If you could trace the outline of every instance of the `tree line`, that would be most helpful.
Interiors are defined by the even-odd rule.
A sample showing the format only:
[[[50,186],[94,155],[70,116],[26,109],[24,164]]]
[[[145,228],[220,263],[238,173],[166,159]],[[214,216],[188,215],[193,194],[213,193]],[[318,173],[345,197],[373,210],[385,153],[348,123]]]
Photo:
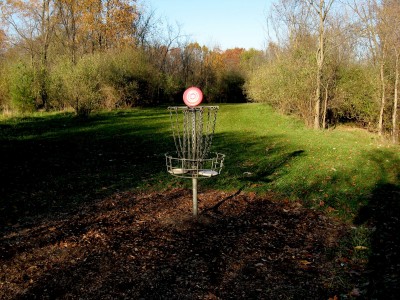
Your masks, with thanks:
[[[222,51],[218,48],[210,49],[195,42],[191,41],[190,37],[182,33],[180,26],[170,24],[159,17],[143,3],[131,0],[9,0],[1,2],[0,59],[0,109],[4,112],[29,112],[37,110],[58,110],[73,108],[79,116],[87,116],[93,109],[154,105],[162,103],[171,103],[177,100],[188,86],[194,85],[202,87],[207,102],[245,102],[242,90],[244,79],[241,57],[244,52],[262,55],[262,51],[246,51],[240,48]]]
[[[345,122],[351,122],[375,131],[380,135],[390,134],[394,142],[398,141],[399,131],[398,104],[400,36],[400,2],[393,0],[366,0],[362,1],[352,0],[345,1],[325,0],[308,1],[294,0],[280,0],[275,3],[269,15],[268,20],[274,40],[267,47],[265,60],[248,78],[245,85],[249,97],[256,101],[269,103],[284,113],[297,115],[303,119],[307,125],[318,129]]]
[[[394,142],[398,141],[399,129],[398,108],[399,57],[400,47],[400,2],[393,0],[346,0],[276,0],[266,18],[269,42],[264,50],[234,48],[222,51],[216,47],[212,49],[199,44],[183,33],[180,25],[172,25],[161,18],[143,2],[132,0],[7,0],[1,2],[0,45],[0,108],[3,112],[74,109],[78,115],[87,116],[93,109],[167,104],[179,101],[185,88],[192,85],[202,87],[207,102],[237,102],[252,101],[268,103],[283,113],[297,115],[309,126],[318,129],[349,122],[374,130],[380,135],[390,134]]]

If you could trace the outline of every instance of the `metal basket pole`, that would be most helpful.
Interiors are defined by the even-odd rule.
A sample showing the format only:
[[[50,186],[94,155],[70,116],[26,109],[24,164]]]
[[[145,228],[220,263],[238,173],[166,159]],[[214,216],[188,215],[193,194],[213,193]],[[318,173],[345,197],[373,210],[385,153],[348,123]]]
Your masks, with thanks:
[[[174,176],[192,179],[192,186],[193,216],[198,216],[198,178],[209,178],[220,174],[222,168],[225,155],[218,153],[212,153],[213,157],[209,157],[216,121],[218,106],[200,106],[198,107],[169,107],[170,117],[172,132],[176,150],[174,154],[166,153],[166,163],[168,172]]]
[[[193,216],[197,217],[198,212],[198,208],[197,191],[198,179],[197,177],[193,177],[192,180],[192,185],[193,203]]]

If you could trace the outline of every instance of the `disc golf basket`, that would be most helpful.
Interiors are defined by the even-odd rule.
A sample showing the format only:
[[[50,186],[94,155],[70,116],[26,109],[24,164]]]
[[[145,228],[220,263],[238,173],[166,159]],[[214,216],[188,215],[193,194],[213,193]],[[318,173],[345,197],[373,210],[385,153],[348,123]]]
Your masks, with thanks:
[[[176,151],[165,154],[167,170],[173,176],[184,178],[192,178],[193,192],[193,215],[197,217],[197,184],[199,178],[211,178],[220,174],[224,161],[225,155],[217,152],[210,152],[212,142],[216,123],[217,114],[219,106],[196,106],[202,101],[202,95],[200,90],[196,88],[189,88],[184,95],[184,102],[189,106],[180,106],[168,107],[170,115],[171,125]]]

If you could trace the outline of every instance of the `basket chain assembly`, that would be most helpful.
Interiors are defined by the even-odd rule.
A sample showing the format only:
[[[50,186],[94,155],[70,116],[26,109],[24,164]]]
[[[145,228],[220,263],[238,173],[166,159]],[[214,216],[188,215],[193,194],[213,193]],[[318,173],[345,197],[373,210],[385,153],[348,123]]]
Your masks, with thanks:
[[[220,153],[210,153],[211,146],[215,129],[218,106],[199,106],[197,107],[168,107],[170,114],[170,118],[173,138],[175,144],[176,152],[166,154],[166,159],[167,171],[174,176],[188,178],[192,178],[193,184],[193,214],[197,216],[197,178],[209,178],[220,174],[222,168],[225,155]]]

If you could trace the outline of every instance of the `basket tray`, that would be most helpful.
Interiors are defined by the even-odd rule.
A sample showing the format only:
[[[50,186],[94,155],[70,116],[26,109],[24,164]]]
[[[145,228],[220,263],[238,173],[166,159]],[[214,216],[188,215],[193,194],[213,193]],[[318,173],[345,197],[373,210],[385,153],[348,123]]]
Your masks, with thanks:
[[[167,170],[171,175],[178,177],[189,178],[209,178],[220,174],[223,164],[225,156],[224,154],[214,152],[209,154],[206,158],[202,159],[194,159],[180,158],[177,152],[170,153],[165,153]]]

